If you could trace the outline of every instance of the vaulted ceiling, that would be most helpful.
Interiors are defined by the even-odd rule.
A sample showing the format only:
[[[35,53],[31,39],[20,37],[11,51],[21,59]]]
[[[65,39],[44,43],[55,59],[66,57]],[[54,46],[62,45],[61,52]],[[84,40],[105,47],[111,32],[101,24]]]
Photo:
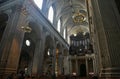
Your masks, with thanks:
[[[72,35],[70,34],[75,34],[82,31],[83,32],[89,32],[88,23],[87,11],[86,0],[52,0],[54,1],[53,4],[53,5],[56,10],[56,14],[57,16],[55,17],[61,18],[62,22],[62,27],[64,27],[62,28],[67,27],[67,34]],[[73,17],[75,13],[81,13],[79,14],[84,15],[85,21],[81,22],[74,22],[73,18],[71,17]],[[78,15],[77,17],[79,17]]]

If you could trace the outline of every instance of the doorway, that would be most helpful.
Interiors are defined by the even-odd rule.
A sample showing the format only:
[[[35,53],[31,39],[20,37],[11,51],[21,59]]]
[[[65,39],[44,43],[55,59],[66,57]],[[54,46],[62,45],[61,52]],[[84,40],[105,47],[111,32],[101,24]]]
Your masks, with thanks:
[[[85,64],[81,64],[80,67],[80,77],[85,77],[86,75],[86,65]]]

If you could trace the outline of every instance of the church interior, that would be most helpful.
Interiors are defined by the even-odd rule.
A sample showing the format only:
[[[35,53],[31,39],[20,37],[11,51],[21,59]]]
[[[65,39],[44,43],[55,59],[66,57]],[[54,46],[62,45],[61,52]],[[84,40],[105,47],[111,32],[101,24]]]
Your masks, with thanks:
[[[120,21],[120,0],[0,0],[0,79],[120,79]],[[23,78],[19,78],[22,74]]]

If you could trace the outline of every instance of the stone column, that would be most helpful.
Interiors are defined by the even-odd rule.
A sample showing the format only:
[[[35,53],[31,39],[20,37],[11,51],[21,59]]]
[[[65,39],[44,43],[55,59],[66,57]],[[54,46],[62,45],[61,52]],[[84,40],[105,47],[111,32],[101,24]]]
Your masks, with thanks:
[[[87,77],[89,75],[88,68],[88,59],[87,55],[85,59],[86,63],[86,71]]]
[[[40,76],[41,75],[43,74],[43,66],[42,68],[44,60],[44,55],[45,51],[44,53],[45,47],[45,34],[41,28],[42,33],[41,31],[41,33],[43,36],[41,38],[41,47],[40,49],[39,47],[40,51],[39,64],[38,72]]]
[[[72,67],[71,56],[69,56],[69,74],[73,73],[72,72]]]
[[[52,60],[52,74],[54,78],[56,76],[55,71],[56,63],[55,65],[56,61],[56,49],[53,49],[52,51],[53,55]]]
[[[96,73],[96,70],[95,61],[93,57],[91,57],[93,64],[93,72]]]
[[[76,67],[76,75],[78,75],[78,70],[79,72],[78,67],[78,60],[77,55],[75,55],[75,59]]]
[[[120,17],[117,9],[116,8],[114,0],[90,0],[92,1],[92,5],[93,7],[95,28],[97,32],[98,37],[99,41],[98,39],[100,49],[101,61],[102,65],[101,72],[100,71],[101,75],[99,76],[104,77],[109,77],[109,79],[111,79],[111,77],[116,77],[120,78],[120,56],[119,54],[120,50],[119,46],[120,48],[120,41],[119,43],[120,37],[120,29],[119,25],[120,27],[119,19]]]
[[[61,75],[63,71],[63,58],[62,54],[59,54],[58,61],[59,73],[59,75]]]
[[[38,74],[39,68],[38,70],[40,61],[38,60],[41,60],[42,56],[41,55],[41,41],[42,40],[38,39],[35,44],[36,44],[35,47],[34,55],[33,62],[32,71],[32,75],[37,76]]]
[[[24,36],[24,32],[21,29],[22,25],[24,26],[28,25],[26,23],[26,16],[21,13],[21,11],[22,5],[18,4],[20,5],[17,5],[13,7],[11,7],[12,12],[11,13],[9,18],[8,23],[5,30],[3,37],[1,41],[0,50],[1,55],[0,64],[1,65],[0,68],[0,74],[4,75],[3,76],[2,79],[6,78],[8,76],[5,76],[13,72],[14,73],[18,72],[17,71],[19,60],[21,49],[23,41]]]
[[[66,75],[70,74],[70,58],[68,56],[64,56],[64,75]]]

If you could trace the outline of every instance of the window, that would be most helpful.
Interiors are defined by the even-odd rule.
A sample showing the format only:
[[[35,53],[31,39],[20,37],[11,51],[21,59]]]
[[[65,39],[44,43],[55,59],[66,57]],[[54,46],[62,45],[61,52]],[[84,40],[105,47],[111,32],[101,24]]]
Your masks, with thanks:
[[[35,4],[41,9],[42,9],[43,0],[34,0]]]
[[[52,5],[49,9],[48,18],[49,19],[52,24],[53,22],[53,14],[54,16],[53,11]]]
[[[31,43],[30,40],[26,40],[26,45],[29,46],[30,46]]]
[[[60,20],[58,20],[57,27],[58,32],[60,32],[61,23]]]
[[[64,38],[66,38],[66,29],[64,29],[63,35],[64,33]]]

